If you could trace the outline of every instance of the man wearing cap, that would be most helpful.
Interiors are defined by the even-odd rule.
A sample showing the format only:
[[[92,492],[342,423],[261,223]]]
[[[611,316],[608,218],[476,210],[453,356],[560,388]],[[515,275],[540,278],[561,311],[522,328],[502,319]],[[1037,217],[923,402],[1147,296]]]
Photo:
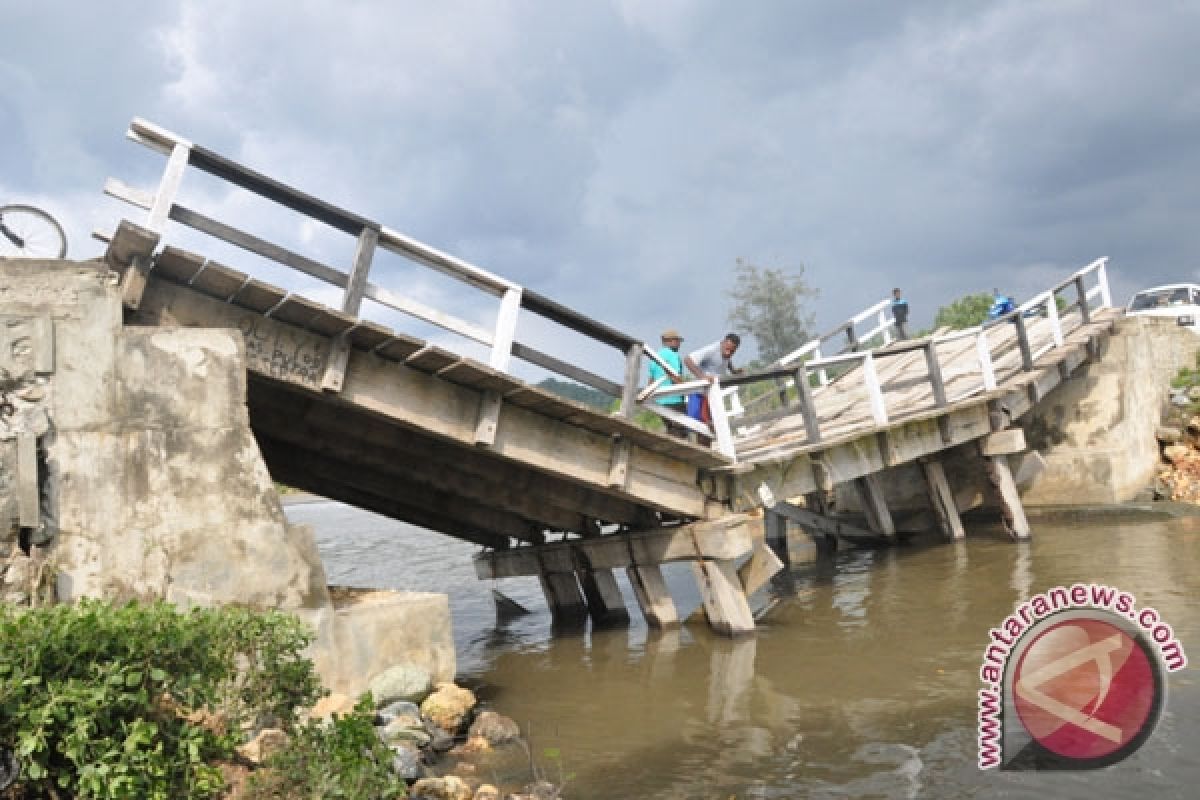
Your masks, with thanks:
[[[679,350],[684,337],[675,329],[671,328],[664,331],[661,336],[663,346],[656,354],[679,376],[683,375],[683,365]],[[683,395],[656,398],[655,402],[667,409],[683,415],[686,411],[686,401]],[[649,381],[653,383],[664,378],[669,382],[673,382],[671,378],[656,361],[649,360]],[[668,434],[682,438],[686,438],[687,430],[683,426],[663,418]]]

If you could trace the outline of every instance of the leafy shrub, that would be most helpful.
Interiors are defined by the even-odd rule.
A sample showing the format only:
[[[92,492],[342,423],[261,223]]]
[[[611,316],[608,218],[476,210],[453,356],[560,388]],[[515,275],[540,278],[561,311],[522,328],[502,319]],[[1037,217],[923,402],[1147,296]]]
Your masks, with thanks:
[[[79,605],[22,610],[0,605],[0,749],[15,751],[21,767],[20,788],[29,796],[65,795],[95,798],[208,798],[220,793],[223,781],[213,762],[229,759],[245,725],[268,716],[290,724],[297,706],[311,705],[321,691],[312,664],[300,654],[311,638],[303,623],[287,614],[231,608],[180,611],[165,603],[117,606],[86,600]]]
[[[312,720],[296,730],[287,745],[268,760],[267,767],[251,777],[248,786],[249,796],[279,800],[342,798],[349,800],[388,800],[407,797],[406,785],[392,769],[392,754],[375,733],[373,723],[375,714],[370,695],[364,695],[351,714],[334,718],[330,723]]]

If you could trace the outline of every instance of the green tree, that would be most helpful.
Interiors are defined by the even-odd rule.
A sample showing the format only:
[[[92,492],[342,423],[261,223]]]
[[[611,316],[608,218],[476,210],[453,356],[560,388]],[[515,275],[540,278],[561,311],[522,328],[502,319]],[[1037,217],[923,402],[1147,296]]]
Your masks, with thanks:
[[[992,295],[986,292],[964,296],[945,306],[940,307],[934,319],[934,329],[948,327],[954,329],[965,329],[980,325],[987,317],[987,313],[992,303]]]
[[[727,319],[736,330],[754,337],[761,359],[769,364],[796,349],[809,340],[814,316],[806,312],[804,306],[806,300],[817,297],[818,291],[807,284],[803,276],[803,265],[790,274],[779,268],[760,267],[738,258],[735,267],[735,284],[728,294],[732,304]]]

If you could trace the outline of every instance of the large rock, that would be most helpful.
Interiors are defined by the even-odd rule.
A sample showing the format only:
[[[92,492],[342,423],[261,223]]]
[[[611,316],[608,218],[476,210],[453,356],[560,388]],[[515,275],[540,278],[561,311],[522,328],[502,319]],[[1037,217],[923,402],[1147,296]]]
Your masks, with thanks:
[[[458,732],[469,713],[476,703],[476,698],[471,691],[451,683],[439,683],[432,694],[427,697],[421,705],[421,712],[424,717],[447,732],[454,734]]]
[[[402,717],[398,717],[391,722],[379,729],[380,738],[388,745],[404,742],[410,742],[420,749],[430,745],[432,738],[430,733],[426,731],[419,718],[415,721]]]
[[[368,688],[378,706],[386,706],[397,701],[419,703],[430,695],[432,688],[432,680],[428,671],[421,667],[413,664],[398,664],[373,677],[368,684]]]
[[[468,732],[469,737],[481,737],[494,747],[506,744],[520,738],[519,726],[512,719],[492,711],[484,711],[478,715]]]
[[[412,782],[421,778],[424,772],[419,748],[410,742],[398,742],[390,746],[393,756],[392,767],[397,776],[408,782]]]
[[[472,800],[472,793],[470,787],[461,779],[456,776],[451,775],[440,778],[427,778],[417,781],[410,789],[410,800]]]
[[[473,800],[500,800],[500,793],[497,787],[490,784],[481,784],[474,794]]]

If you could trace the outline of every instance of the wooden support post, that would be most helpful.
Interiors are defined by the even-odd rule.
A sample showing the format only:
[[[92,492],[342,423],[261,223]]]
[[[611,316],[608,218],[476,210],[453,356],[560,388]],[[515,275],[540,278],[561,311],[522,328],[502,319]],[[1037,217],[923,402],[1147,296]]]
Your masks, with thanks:
[[[1075,284],[1078,298],[1081,320],[1084,325],[1089,324],[1091,320],[1088,304],[1087,292],[1084,283],[1084,279],[1082,275],[1075,276]]]
[[[784,564],[773,548],[764,542],[757,542],[750,558],[738,571],[738,576],[745,596],[750,597],[769,583],[784,568]],[[786,519],[785,522],[785,537],[786,535]]]
[[[1023,313],[1016,313],[1013,317],[1013,323],[1015,327],[1017,340],[1022,360],[1022,366],[1025,371],[1029,371],[1033,369],[1033,357]]]
[[[486,390],[481,394],[480,407],[475,430],[474,441],[476,445],[487,446],[494,445],[502,403],[502,398],[500,394],[492,390]]]
[[[808,381],[807,371],[802,364],[795,372],[794,380],[797,390],[797,397],[807,436],[808,443],[815,444],[821,441],[818,417],[815,406],[812,391]]]
[[[653,628],[665,628],[677,625],[679,621],[677,609],[666,585],[660,565],[646,565],[626,567],[626,572],[639,606],[648,625]]]
[[[994,391],[997,387],[990,350],[990,346],[985,328],[981,328],[976,340],[977,357],[979,362],[983,387],[985,391]]]
[[[574,573],[554,573],[539,574],[540,583],[555,624],[573,626],[581,624],[587,618],[588,608]]]
[[[365,291],[374,254],[378,242],[380,231],[378,227],[364,227],[358,238],[352,267],[343,297],[342,312],[354,316],[358,316]],[[348,331],[335,338],[322,380],[322,391],[340,392],[344,382],[345,371],[351,347]]]
[[[873,418],[876,424],[880,426],[886,426],[889,421],[884,398],[873,356],[868,352],[863,359],[862,369],[863,383],[868,399]]]
[[[993,434],[980,441],[980,451],[983,456],[988,479],[996,490],[999,498],[1004,525],[1010,536],[1018,541],[1030,538],[1031,531],[1009,463],[1009,455],[1002,452],[996,455],[986,455],[986,446],[1004,427],[1007,421],[1007,416],[999,405],[993,401],[989,406],[989,419]]]
[[[615,438],[613,445],[612,456],[607,483],[610,488],[624,490],[628,488],[632,447],[631,442],[625,438]]]
[[[512,352],[518,316],[521,305],[522,292],[520,288],[514,287],[506,290],[502,296],[495,329],[489,361],[489,366],[500,371],[507,371]]]
[[[626,354],[626,366],[620,401],[620,415],[627,419],[633,419],[637,410],[637,392],[641,369],[643,344],[637,343],[629,348]]]
[[[813,541],[819,553],[834,553],[838,548],[838,539],[836,534],[821,530],[816,527],[809,526],[804,529]],[[815,516],[830,518],[830,507],[825,490],[819,490],[805,494],[805,508]]]
[[[936,407],[941,408],[947,404],[947,398],[942,374],[936,351],[935,340],[929,339],[924,346],[924,351],[928,372]]]
[[[736,636],[753,632],[755,626],[752,613],[735,568],[735,562],[728,560],[694,560],[692,565],[704,604],[705,613],[711,628],[721,635]]]
[[[997,456],[985,456],[985,464],[989,480],[996,489],[999,497],[1005,527],[1011,537],[1019,540],[1028,539],[1032,533],[1023,508],[1013,475],[1010,468],[1007,454]]]
[[[126,308],[135,309],[139,307],[145,288],[148,274],[153,267],[152,256],[160,240],[160,234],[137,225],[122,219],[105,253],[105,261],[113,269],[122,272],[121,285],[122,302]]]
[[[718,451],[732,460],[736,461],[736,452],[728,416],[725,407],[719,380],[713,382],[709,388],[707,394],[716,448]]]
[[[887,505],[881,479],[879,473],[871,473],[853,480],[867,519],[868,525],[874,532],[892,537],[895,533],[895,525]]]
[[[942,463],[936,460],[921,461],[921,464],[927,484],[930,503],[943,533],[949,539],[962,539],[965,533]]]
[[[595,626],[603,627],[625,625],[629,624],[630,618],[614,576],[612,569],[592,569],[584,565],[577,573],[579,584],[583,591],[587,604],[588,612]]]
[[[176,142],[173,147],[167,161],[159,186],[148,214],[146,226],[150,231],[160,234],[164,231],[165,225],[182,181],[183,174],[188,164],[191,149],[190,144],[183,142]]]
[[[1107,308],[1112,308],[1112,301],[1110,287],[1107,279],[1106,266],[1108,258],[1107,257],[1099,259],[1099,264],[1095,272],[1097,283],[1100,289],[1101,298],[1101,306]]]
[[[1061,348],[1064,344],[1064,339],[1060,317],[1057,305],[1057,297],[1056,293],[1051,291],[1046,305],[1047,311],[1047,317],[1050,323],[1054,343],[1056,348]]]
[[[783,566],[790,566],[790,561],[787,542],[787,518],[767,508],[764,512],[764,540],[766,544],[775,554]]]

